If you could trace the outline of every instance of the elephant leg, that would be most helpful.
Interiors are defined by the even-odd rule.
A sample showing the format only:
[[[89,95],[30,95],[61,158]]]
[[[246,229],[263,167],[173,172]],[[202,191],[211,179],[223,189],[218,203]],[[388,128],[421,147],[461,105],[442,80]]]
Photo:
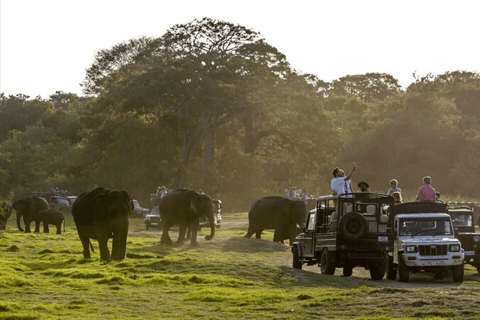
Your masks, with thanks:
[[[57,230],[56,234],[61,234],[61,229],[62,223],[60,223],[56,225]]]
[[[27,218],[29,217],[24,216],[25,230],[24,232],[27,233],[31,233],[30,225],[31,223],[31,219]]]
[[[44,221],[43,223],[44,229],[44,233],[49,233],[49,224]]]
[[[283,243],[283,237],[281,236],[282,234],[283,233],[279,230],[275,229],[274,233],[273,242],[279,242]]]
[[[261,236],[263,229],[259,230],[257,230],[256,233],[256,239],[261,239]]]
[[[38,233],[40,232],[40,226],[41,220],[35,220],[35,231],[33,232]],[[45,222],[44,224],[44,230],[45,228]]]
[[[163,244],[170,245],[172,242],[171,238],[169,236],[169,232],[170,226],[165,223],[163,227],[163,230],[161,238],[161,243]]]
[[[189,228],[191,229],[191,233],[190,246],[198,246],[197,238],[198,226],[199,225],[191,225]]]
[[[112,245],[112,254],[111,256],[112,260],[122,260],[125,258],[126,252],[126,239],[122,239],[122,237],[116,234],[114,234]]]
[[[90,243],[90,239],[88,237],[84,237],[80,236],[80,238],[83,248],[83,255],[85,259],[91,259],[90,250],[90,246],[89,248]]]
[[[246,235],[245,234],[245,238],[249,238],[256,232],[254,231],[249,228]]]
[[[108,248],[108,237],[100,236],[98,236],[98,241],[100,253],[100,259],[103,261],[110,261],[111,259],[110,252]]]
[[[176,242],[176,244],[180,245],[184,243],[185,239],[186,228],[188,228],[184,225],[180,225],[179,228],[179,233],[178,238]]]

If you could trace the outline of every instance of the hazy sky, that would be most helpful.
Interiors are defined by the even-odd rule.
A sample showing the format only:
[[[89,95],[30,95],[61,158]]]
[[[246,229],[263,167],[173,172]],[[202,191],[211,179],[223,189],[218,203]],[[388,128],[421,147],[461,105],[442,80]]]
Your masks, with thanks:
[[[259,32],[266,41],[286,55],[292,67],[300,72],[313,73],[326,82],[345,76],[373,72],[392,74],[404,88],[414,81],[413,72],[421,76],[431,72],[435,75],[458,70],[480,72],[480,1],[408,0],[328,0],[296,1],[244,0],[240,1],[180,0],[137,0],[133,1],[115,0],[0,0],[0,91],[8,95],[23,93],[33,97],[40,95],[46,99],[57,90],[82,94],[80,84],[85,76],[85,70],[91,66],[95,52],[127,40],[143,36],[159,37],[175,24],[181,24],[206,17],[241,25]]]

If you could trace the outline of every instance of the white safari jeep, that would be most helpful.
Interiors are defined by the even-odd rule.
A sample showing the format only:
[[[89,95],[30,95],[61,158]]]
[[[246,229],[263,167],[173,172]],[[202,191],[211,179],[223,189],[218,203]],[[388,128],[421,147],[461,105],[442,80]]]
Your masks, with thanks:
[[[414,202],[406,203],[395,206],[394,227],[394,251],[390,252],[387,264],[387,279],[396,279],[397,270],[400,282],[408,282],[410,272],[434,272],[437,279],[443,277],[447,271],[451,270],[454,282],[463,282],[464,270],[464,251],[459,240],[455,238],[454,231],[450,215],[446,214],[446,208],[445,204]]]

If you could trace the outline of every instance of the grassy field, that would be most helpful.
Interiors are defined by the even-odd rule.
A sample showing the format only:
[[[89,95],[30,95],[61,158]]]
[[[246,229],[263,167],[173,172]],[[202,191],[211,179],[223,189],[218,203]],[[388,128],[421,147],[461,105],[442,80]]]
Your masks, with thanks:
[[[265,232],[264,240],[244,239],[246,213],[225,215],[222,228],[218,230],[213,240],[207,242],[203,237],[209,230],[200,232],[199,246],[192,248],[187,245],[180,247],[159,245],[161,231],[155,229],[145,230],[142,219],[132,219],[127,247],[127,257],[124,261],[99,264],[98,244],[94,243],[96,250],[91,261],[83,259],[81,246],[71,216],[67,217],[67,231],[61,235],[51,234],[24,234],[15,229],[15,218],[9,221],[6,232],[0,232],[0,319],[310,319],[480,319],[479,299],[480,277],[472,267],[467,266],[464,284],[453,284],[447,281],[401,285],[388,280],[377,281],[322,275],[316,272],[291,269],[291,253],[288,246],[271,242],[272,232]]]

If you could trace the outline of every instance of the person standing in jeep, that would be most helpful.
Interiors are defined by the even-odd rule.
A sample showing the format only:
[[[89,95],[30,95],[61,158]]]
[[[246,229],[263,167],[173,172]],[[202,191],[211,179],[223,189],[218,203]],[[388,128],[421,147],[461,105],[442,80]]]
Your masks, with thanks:
[[[353,163],[353,167],[350,173],[346,176],[345,177],[345,172],[341,169],[337,167],[333,170],[333,173],[334,177],[331,181],[330,184],[330,188],[332,192],[332,195],[349,194],[354,193],[352,192],[351,183],[351,178],[356,169],[357,168],[355,163]]]
[[[423,179],[424,184],[419,189],[416,198],[419,201],[435,201],[436,199],[436,193],[435,189],[430,186],[431,182],[431,180],[430,176],[425,176]]]

